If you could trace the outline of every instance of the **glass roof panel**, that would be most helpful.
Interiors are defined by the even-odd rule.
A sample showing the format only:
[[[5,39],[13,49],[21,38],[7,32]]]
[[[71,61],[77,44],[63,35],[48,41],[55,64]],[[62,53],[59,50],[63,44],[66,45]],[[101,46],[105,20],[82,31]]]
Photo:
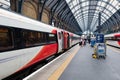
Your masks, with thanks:
[[[73,5],[76,5],[77,1],[76,3],[76,0],[73,0],[72,4],[73,2]]]
[[[110,0],[102,0],[106,2]]]
[[[99,2],[98,6],[99,5],[104,6],[107,4],[103,2]]]
[[[107,10],[106,9],[102,12],[107,13],[103,15],[107,16],[105,17],[110,16],[111,16],[111,13]]]
[[[112,4],[115,5],[119,4],[118,3],[118,1],[114,0]]]
[[[66,0],[66,1],[68,4],[78,23],[83,31],[87,31],[87,27],[88,28],[93,31],[94,29],[95,31],[97,24],[98,26],[98,15],[100,11],[101,13],[101,25],[108,19],[118,10],[120,9],[119,5],[120,5],[119,1],[117,0]],[[87,25],[90,24],[89,26]]]
[[[73,8],[76,10],[77,10],[80,8],[78,7]]]
[[[89,5],[89,4],[88,0],[87,2],[84,2],[80,5],[85,6]]]

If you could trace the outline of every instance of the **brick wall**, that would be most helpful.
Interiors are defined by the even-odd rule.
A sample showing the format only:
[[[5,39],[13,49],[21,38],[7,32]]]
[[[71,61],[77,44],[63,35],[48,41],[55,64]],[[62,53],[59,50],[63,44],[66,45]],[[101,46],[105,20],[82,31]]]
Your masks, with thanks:
[[[22,14],[31,18],[36,19],[37,19],[37,5],[32,1],[27,1],[23,3],[22,10]]]

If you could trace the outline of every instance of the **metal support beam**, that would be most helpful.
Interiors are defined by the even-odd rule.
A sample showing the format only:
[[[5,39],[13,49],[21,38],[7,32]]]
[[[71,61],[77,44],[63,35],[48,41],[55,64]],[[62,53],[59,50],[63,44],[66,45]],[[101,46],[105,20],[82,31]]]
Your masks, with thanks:
[[[52,23],[53,17],[58,6],[60,5],[61,1],[62,0],[58,0],[57,2],[58,3],[54,5],[51,9],[51,13],[50,22],[50,26]]]
[[[18,4],[17,9],[18,7],[17,12],[20,13],[21,13],[22,9],[22,7],[24,0],[18,0]]]
[[[102,32],[101,31],[101,12],[99,12],[98,23],[98,33]]]
[[[45,4],[47,0],[43,0],[45,1],[41,0],[39,1],[43,2],[40,13],[39,19],[41,22],[42,16],[42,15],[44,8]]]

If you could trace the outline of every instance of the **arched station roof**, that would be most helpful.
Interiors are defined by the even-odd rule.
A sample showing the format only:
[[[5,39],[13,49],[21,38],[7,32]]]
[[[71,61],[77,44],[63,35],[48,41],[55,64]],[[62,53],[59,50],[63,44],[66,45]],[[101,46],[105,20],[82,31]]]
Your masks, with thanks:
[[[80,28],[81,28],[83,32],[88,30],[93,31],[94,31],[98,28],[96,28],[98,25],[98,16],[100,12],[101,14],[101,25],[105,23],[108,19],[120,9],[120,0],[66,0],[66,1],[70,8],[73,14],[77,21],[80,26]],[[118,15],[120,15],[119,12]]]
[[[73,14],[66,1],[64,0],[42,0],[45,2],[45,6],[50,9],[50,10],[53,16],[54,15],[55,15],[61,20],[68,24],[70,27],[71,28],[77,32],[81,32],[82,31],[78,23]]]

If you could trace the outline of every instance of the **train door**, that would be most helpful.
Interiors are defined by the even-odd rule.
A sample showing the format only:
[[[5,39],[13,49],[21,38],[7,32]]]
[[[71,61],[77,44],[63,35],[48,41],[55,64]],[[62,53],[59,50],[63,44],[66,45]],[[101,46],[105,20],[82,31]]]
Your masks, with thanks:
[[[67,34],[67,48],[71,47],[70,46],[70,36],[68,32]]]
[[[66,32],[64,32],[64,49],[67,49],[68,47],[68,33]]]
[[[64,34],[62,30],[61,35],[61,39],[62,47],[62,51],[64,48]]]
[[[72,39],[73,35],[71,34],[69,34],[69,47],[73,46],[72,45]]]
[[[62,51],[62,35],[61,31],[58,31],[58,53]]]

